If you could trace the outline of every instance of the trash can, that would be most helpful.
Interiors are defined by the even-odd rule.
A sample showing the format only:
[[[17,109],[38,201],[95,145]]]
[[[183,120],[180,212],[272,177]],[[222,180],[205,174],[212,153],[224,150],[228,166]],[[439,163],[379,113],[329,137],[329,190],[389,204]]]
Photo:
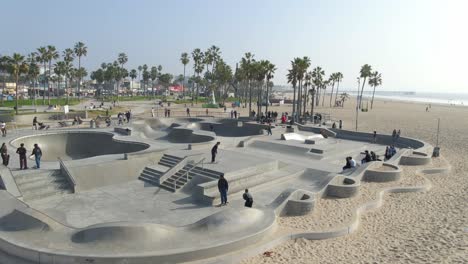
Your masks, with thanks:
[[[96,125],[95,120],[91,120],[90,123],[90,128],[96,128]]]

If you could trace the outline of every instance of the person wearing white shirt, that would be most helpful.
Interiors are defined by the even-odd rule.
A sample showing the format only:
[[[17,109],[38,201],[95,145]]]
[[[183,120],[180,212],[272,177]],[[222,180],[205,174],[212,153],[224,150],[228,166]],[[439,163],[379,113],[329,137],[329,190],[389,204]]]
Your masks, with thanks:
[[[2,136],[5,137],[6,137],[7,133],[6,127],[6,123],[3,121],[1,121],[0,124],[0,128],[2,132]]]

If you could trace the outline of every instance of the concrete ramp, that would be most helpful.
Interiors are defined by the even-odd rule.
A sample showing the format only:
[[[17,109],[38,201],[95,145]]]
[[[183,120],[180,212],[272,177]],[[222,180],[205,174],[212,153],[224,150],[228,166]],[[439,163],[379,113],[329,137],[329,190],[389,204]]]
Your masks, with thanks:
[[[46,231],[50,230],[49,225],[36,218],[35,218],[30,215],[26,214],[21,211],[15,209],[11,213],[0,218],[0,231],[12,232],[23,231]]]

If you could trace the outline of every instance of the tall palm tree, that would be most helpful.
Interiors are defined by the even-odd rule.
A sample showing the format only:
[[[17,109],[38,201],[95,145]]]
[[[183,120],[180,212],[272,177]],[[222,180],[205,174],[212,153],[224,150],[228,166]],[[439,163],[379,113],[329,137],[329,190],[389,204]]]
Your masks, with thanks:
[[[137,70],[133,69],[132,69],[129,74],[129,78],[130,77],[132,82],[131,85],[131,93],[133,96],[133,82],[135,78],[136,80],[137,76]]]
[[[303,112],[305,115],[306,111],[306,106],[307,106],[310,93],[310,90],[307,89],[312,86],[312,76],[311,72],[307,72],[305,75],[304,80],[304,85],[303,83],[304,89],[304,97]]]
[[[315,87],[314,93],[315,95],[315,106],[318,106],[319,102],[319,98],[320,90],[318,89],[322,89],[323,85],[323,80],[325,73],[325,72],[321,67],[317,67],[313,69],[312,74],[312,78],[313,78],[312,82]]]
[[[73,65],[73,61],[75,57],[74,49],[68,48],[64,50],[63,55],[63,59],[65,63],[64,72],[63,71],[65,82],[64,92],[66,93],[66,104],[69,104],[69,93],[68,86],[69,82],[68,81],[70,78],[70,70],[72,69]]]
[[[335,102],[336,102],[338,98],[339,86],[339,85],[343,78],[343,74],[341,72],[337,72],[336,74],[335,72],[335,80],[337,83],[337,85],[335,97]]]
[[[75,44],[74,49],[75,54],[78,58],[78,69],[81,69],[81,57],[86,56],[87,54],[87,48],[83,42],[79,42]],[[78,84],[77,87],[78,99],[80,100],[81,95],[80,92],[80,86],[82,82],[82,78],[79,78]]]
[[[296,58],[296,63],[298,67],[297,76],[299,86],[298,93],[298,109],[297,107],[298,113],[298,117],[302,116],[301,115],[302,109],[302,102],[303,94],[302,92],[303,80],[307,71],[307,70],[311,63],[309,58],[306,56],[302,57],[304,58]]]
[[[293,104],[292,117],[292,121],[295,122],[296,110],[296,88],[298,80],[297,77],[298,66],[294,60],[292,61],[291,62],[291,69],[288,70],[287,79],[289,84],[290,83],[291,83],[293,87]]]
[[[269,85],[270,81],[274,76],[276,69],[275,65],[271,63],[271,62],[267,60],[267,64],[265,65],[266,75],[266,85],[267,83],[266,92],[266,100],[267,100],[265,112],[268,112],[269,100]]]
[[[203,71],[204,67],[203,63],[204,61],[204,54],[199,48],[195,48],[197,49],[194,49],[191,55],[194,62],[194,71],[196,75],[196,84],[197,88],[196,89],[196,93],[195,97],[196,103],[198,103],[198,99],[200,82],[200,75]],[[193,103],[193,96],[192,98],[192,105]]]
[[[376,87],[382,85],[382,80],[381,73],[380,73],[376,71],[372,73],[369,79],[369,84],[372,88],[373,86],[373,92],[371,102],[371,110],[373,107],[373,103],[374,99],[375,89]]]
[[[8,56],[0,56],[0,73],[6,73],[8,72],[8,68],[9,58]],[[5,86],[6,80],[5,78],[1,78],[3,79],[3,83],[1,97],[1,105],[3,105],[4,95],[3,97]]]
[[[43,78],[43,106],[45,103],[46,85],[47,78],[46,74],[47,70],[46,64],[48,61],[48,52],[46,47],[41,47],[37,49],[38,53],[37,61],[43,63],[43,71],[44,69]]]
[[[49,67],[48,70],[48,78],[51,78],[51,75],[52,61],[57,59],[59,58],[59,54],[55,47],[56,46],[48,45],[47,48],[47,58]],[[48,103],[50,106],[50,93],[51,89],[50,84],[48,84]]]
[[[141,82],[142,78],[141,73],[143,69],[143,68],[141,65],[137,67],[139,78],[139,82],[140,90],[141,92],[142,84]]]
[[[185,97],[185,85],[186,69],[186,65],[190,62],[188,53],[185,52],[181,54],[181,56],[180,60],[183,65],[184,68],[183,73],[184,80],[182,84],[183,88],[183,97]]]
[[[36,84],[39,74],[39,67],[36,60],[38,56],[37,52],[33,52],[28,55],[27,64],[28,62],[28,71],[27,75],[29,80],[32,84],[33,88],[33,92],[31,94],[33,97],[33,104],[36,105],[36,95],[35,97]]]
[[[145,63],[142,67],[142,69],[143,73],[142,73],[144,88],[144,93],[146,97],[147,95],[147,86],[146,88],[147,83],[149,80],[151,76],[150,77],[150,72],[148,71],[148,67]]]
[[[329,78],[330,82],[331,82],[331,86],[332,90],[330,95],[329,106],[330,107],[332,107],[332,101],[334,92],[334,88],[337,78],[337,73],[332,73]]]
[[[119,69],[121,80],[120,78],[117,82],[117,95],[119,99],[119,94],[121,82],[123,78],[125,78],[124,74],[123,73],[127,70],[124,70],[124,63],[125,65],[128,61],[128,56],[124,53],[119,53],[117,60],[120,65],[120,71]],[[128,71],[127,74],[128,76]]]
[[[349,100],[349,95],[347,93],[343,93],[340,95],[340,99],[342,103],[341,102],[341,107],[344,107],[344,103],[348,98]]]
[[[60,95],[60,84],[62,79],[63,78],[61,77],[66,75],[67,67],[67,65],[65,61],[58,61],[54,66],[54,73],[55,73],[57,77],[57,81],[58,85],[57,87],[58,93],[57,93],[59,97],[57,97],[57,102]]]
[[[241,60],[241,70],[244,72],[247,84],[247,89],[249,97],[249,117],[250,117],[252,110],[251,111],[252,97],[252,87],[251,83],[252,79],[252,63],[255,62],[254,56],[251,52],[247,52]]]
[[[362,107],[362,99],[364,87],[366,83],[366,79],[371,76],[372,72],[372,68],[370,65],[366,64],[362,66],[360,72],[360,78],[364,78],[362,85],[360,96],[359,109],[363,108]]]
[[[12,57],[8,59],[8,71],[14,78],[15,82],[15,86],[16,96],[15,95],[16,103],[15,101],[16,114],[18,114],[18,99],[19,95],[18,88],[18,84],[20,75],[25,74],[28,72],[28,65],[23,55],[16,53],[14,53]]]
[[[152,81],[152,97],[154,98],[155,95],[154,90],[154,83],[155,81],[158,77],[158,70],[156,66],[152,66],[154,67],[151,67],[150,73],[150,77]]]

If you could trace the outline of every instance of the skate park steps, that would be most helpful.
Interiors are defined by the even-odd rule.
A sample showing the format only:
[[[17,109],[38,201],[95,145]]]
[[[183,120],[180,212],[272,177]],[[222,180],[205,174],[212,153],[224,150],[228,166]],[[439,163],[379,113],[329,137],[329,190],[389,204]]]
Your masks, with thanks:
[[[184,187],[192,178],[196,177],[201,177],[211,181],[218,180],[221,175],[224,175],[224,173],[211,170],[200,167],[196,165],[191,164],[187,164],[180,170],[163,182],[161,183],[160,187],[168,190],[174,192],[176,192]]]
[[[259,164],[248,168],[226,174],[225,177],[229,184],[229,188],[228,195],[239,195],[247,188],[251,188],[261,186],[266,186],[272,184],[276,184],[290,179],[294,177],[298,177],[304,173],[305,169],[294,166],[287,165],[285,166],[280,165],[278,161],[272,161],[263,164]],[[212,181],[200,184],[194,189],[193,196],[197,201],[204,203],[213,205],[219,202],[220,196],[217,185],[217,181]]]
[[[72,193],[72,189],[66,178],[61,174],[60,170],[47,171],[49,172],[23,174],[15,176],[15,180],[22,195],[25,201],[30,201],[37,200],[57,195]]]
[[[182,158],[166,154],[163,155],[163,156],[158,163],[158,164],[171,168],[174,166],[184,158]]]

